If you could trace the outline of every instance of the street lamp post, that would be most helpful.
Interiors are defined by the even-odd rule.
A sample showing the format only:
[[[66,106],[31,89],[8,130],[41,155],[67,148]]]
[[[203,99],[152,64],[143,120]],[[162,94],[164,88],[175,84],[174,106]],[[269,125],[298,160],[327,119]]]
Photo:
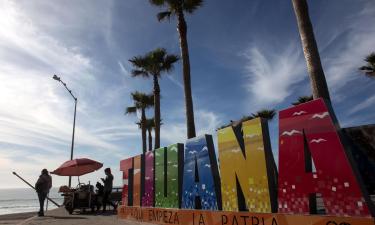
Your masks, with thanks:
[[[71,147],[71,151],[70,160],[74,159],[73,158],[74,143],[75,131],[76,112],[77,104],[77,98],[73,95],[71,90],[67,87],[66,83],[64,83],[56,74],[55,76],[54,74],[53,79],[59,82],[63,85],[73,98],[75,102],[74,114],[73,127],[72,140]],[[71,187],[71,176],[69,176],[69,187]]]

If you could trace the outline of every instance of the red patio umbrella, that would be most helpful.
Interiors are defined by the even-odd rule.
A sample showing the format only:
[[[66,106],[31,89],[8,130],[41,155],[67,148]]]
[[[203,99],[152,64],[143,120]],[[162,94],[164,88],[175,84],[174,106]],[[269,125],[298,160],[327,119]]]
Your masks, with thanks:
[[[64,163],[58,168],[52,172],[51,173],[56,175],[63,176],[80,176],[89,173],[93,172],[101,168],[104,165],[101,163],[90,159],[84,158],[79,158],[67,161]]]

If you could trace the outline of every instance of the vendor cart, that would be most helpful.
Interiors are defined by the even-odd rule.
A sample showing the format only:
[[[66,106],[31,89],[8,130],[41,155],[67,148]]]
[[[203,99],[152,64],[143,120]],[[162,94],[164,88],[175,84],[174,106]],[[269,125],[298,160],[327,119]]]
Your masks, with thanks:
[[[64,198],[64,203],[65,209],[70,213],[68,214],[72,214],[74,210],[78,209],[81,211],[86,211],[87,209],[91,209],[91,211],[95,211],[96,203],[96,194],[95,194],[93,186],[89,184],[87,185],[83,184],[79,184],[75,189],[68,188],[67,186],[60,187],[59,193],[60,192]]]
[[[76,188],[72,188],[65,186],[60,187],[59,191],[64,197],[64,205],[67,211],[72,214],[75,209],[79,209],[84,212],[86,209],[90,209],[94,211],[97,204],[97,199],[96,195],[94,191],[94,187],[90,184],[84,184],[79,182],[79,176],[93,172],[101,168],[103,164],[90,159],[84,158],[78,159],[70,160],[61,165],[60,167],[51,173],[56,175],[65,176],[78,176],[78,184]]]

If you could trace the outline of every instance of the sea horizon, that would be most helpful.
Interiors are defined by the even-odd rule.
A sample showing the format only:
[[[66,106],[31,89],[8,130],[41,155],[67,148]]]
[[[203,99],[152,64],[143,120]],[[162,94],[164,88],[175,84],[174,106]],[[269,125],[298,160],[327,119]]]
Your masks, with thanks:
[[[0,215],[12,214],[30,212],[37,212],[39,209],[39,203],[38,199],[37,194],[34,189],[28,188],[0,188]],[[58,192],[58,187],[52,187],[49,196],[58,203],[62,204],[63,198]],[[55,205],[49,202],[48,205],[48,210],[52,209],[57,208]],[[46,203],[45,206],[46,208]]]

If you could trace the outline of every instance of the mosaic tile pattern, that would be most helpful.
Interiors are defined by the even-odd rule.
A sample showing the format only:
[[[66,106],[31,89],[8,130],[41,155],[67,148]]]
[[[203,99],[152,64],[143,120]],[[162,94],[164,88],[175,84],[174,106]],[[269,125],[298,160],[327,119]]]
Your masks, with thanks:
[[[133,206],[140,206],[141,202],[141,160],[142,156],[141,155],[133,157],[133,164],[134,162],[133,171]]]
[[[181,208],[190,209],[196,209],[195,198],[199,195],[201,202],[201,208],[205,210],[218,210],[218,201],[215,186],[214,177],[218,177],[217,165],[215,166],[211,165],[211,161],[216,162],[215,151],[213,148],[213,144],[208,146],[207,142],[213,143],[211,135],[204,135],[199,137],[187,140],[185,147],[183,187],[182,194],[182,204]],[[198,183],[195,179],[196,169],[198,176]],[[216,167],[216,172],[211,170]],[[214,159],[210,160],[210,155]]]
[[[153,151],[149,151],[144,154],[145,166],[144,185],[144,192],[142,198],[142,206],[149,207],[153,207],[154,205],[154,153]]]
[[[166,148],[162,148],[155,150],[155,207],[174,208],[179,208],[179,180],[178,176],[179,168],[178,158],[179,146],[177,143]],[[164,191],[166,186],[166,192]],[[164,174],[166,170],[166,175]]]
[[[218,131],[218,143],[220,164],[222,203],[223,210],[228,211],[238,211],[240,207],[239,208],[236,180],[237,177],[242,191],[244,195],[246,207],[250,212],[271,212],[271,197],[270,199],[265,153],[261,120],[258,118],[242,123],[245,156],[236,137],[236,136],[232,127],[225,128]]]
[[[278,207],[280,213],[294,213],[309,214],[309,201],[308,197],[310,193],[321,193],[326,211],[328,215],[345,216],[370,216],[369,210],[361,192],[361,190],[345,153],[344,148],[341,142],[327,108],[323,100],[319,99],[284,110],[279,113],[280,122],[279,133],[279,203]],[[305,158],[304,151],[306,143],[316,167],[316,173],[309,173],[305,172]]]
[[[128,158],[128,159],[120,161],[120,171],[122,171],[123,175],[123,180],[122,197],[122,204],[126,206],[129,206],[129,170],[133,168],[133,158]]]

